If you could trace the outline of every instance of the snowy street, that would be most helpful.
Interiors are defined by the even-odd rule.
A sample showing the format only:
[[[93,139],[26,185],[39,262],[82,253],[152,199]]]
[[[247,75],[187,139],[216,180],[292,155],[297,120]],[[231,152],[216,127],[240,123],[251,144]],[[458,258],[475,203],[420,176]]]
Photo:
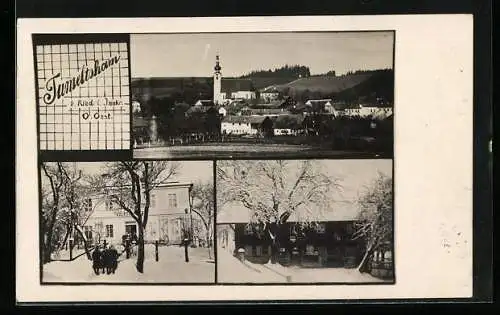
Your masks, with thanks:
[[[154,251],[154,246],[150,245],[145,245],[145,251],[144,274],[138,273],[135,266],[137,256],[126,259],[124,253],[119,259],[118,267],[115,274],[105,275],[101,274],[97,276],[93,271],[92,266],[92,262],[83,255],[73,261],[55,261],[48,263],[43,266],[43,282],[93,282],[102,283],[106,282],[125,283],[211,283],[215,282],[215,265],[214,261],[209,259],[208,248],[189,248],[189,262],[186,263],[184,257],[184,248],[176,246],[164,246],[159,248],[159,261],[155,262]]]
[[[387,282],[367,274],[360,274],[357,269],[335,268],[311,268],[285,267],[278,264],[256,264],[245,261],[244,263],[240,261],[223,248],[218,248],[217,254],[218,274],[218,283],[284,283],[288,282],[297,283],[333,283],[382,282]]]

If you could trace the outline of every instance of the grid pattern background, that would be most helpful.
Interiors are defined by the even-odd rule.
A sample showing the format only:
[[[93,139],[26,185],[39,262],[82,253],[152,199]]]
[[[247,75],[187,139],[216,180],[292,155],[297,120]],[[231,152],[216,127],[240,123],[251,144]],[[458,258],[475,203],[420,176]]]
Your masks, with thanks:
[[[41,45],[35,46],[37,68],[40,139],[40,150],[123,150],[130,149],[130,117],[128,43],[111,43],[95,42],[97,43],[73,44]],[[46,89],[46,82],[56,74],[61,73],[60,77],[56,79],[57,83],[66,82],[79,74],[84,65],[93,70],[95,60],[99,60],[99,65],[117,55],[121,55],[118,63],[113,65],[76,88],[51,104],[47,105],[43,99]],[[79,102],[93,100],[93,106],[79,106]],[[106,100],[118,101],[120,105],[110,105]]]

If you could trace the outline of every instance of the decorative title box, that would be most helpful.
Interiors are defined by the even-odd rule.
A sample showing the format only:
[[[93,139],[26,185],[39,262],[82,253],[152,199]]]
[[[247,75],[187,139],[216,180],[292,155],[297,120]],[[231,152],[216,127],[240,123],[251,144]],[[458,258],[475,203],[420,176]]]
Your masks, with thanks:
[[[99,151],[130,150],[130,85],[129,36],[120,34],[75,34],[61,35],[46,34],[33,36],[36,77],[40,151]]]

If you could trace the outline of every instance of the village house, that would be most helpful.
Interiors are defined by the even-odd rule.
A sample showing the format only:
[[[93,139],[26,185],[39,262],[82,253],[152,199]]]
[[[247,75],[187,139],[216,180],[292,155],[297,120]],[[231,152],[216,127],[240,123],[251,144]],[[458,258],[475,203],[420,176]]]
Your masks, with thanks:
[[[280,115],[275,118],[273,126],[273,132],[276,136],[280,135],[297,136],[301,131],[303,129],[302,124],[304,119],[304,115]]]
[[[346,201],[336,201],[333,211],[316,215],[313,219],[316,223],[310,228],[301,229],[296,216],[292,213],[286,224],[282,225],[279,233],[280,255],[280,263],[284,265],[294,265],[306,267],[354,267],[359,264],[363,256],[365,247],[364,240],[354,238],[355,226],[359,213],[359,209],[354,202]],[[217,214],[218,236],[218,246],[236,256],[238,252],[244,251],[245,259],[254,263],[267,263],[271,257],[271,240],[262,231],[262,226],[251,222],[251,212],[240,203],[225,204]]]
[[[330,99],[320,99],[316,100],[312,99],[313,100],[308,100],[305,104],[307,112],[314,112],[328,114],[333,116],[338,117],[345,115],[345,104],[339,102],[335,102]]]
[[[150,205],[147,225],[144,237],[146,242],[162,241],[171,244],[181,244],[184,230],[198,231],[202,225],[201,219],[192,213],[190,201],[193,183],[169,182],[169,183],[161,184],[152,190],[151,195]],[[87,221],[83,226],[86,237],[94,242],[106,240],[107,243],[118,244],[122,243],[122,236],[128,233],[138,235],[138,229],[137,222],[124,210],[111,200],[105,193],[99,195],[95,195],[85,201],[87,211],[92,211]]]
[[[245,99],[247,100],[256,99],[256,92],[254,91],[237,91],[231,93],[231,98],[234,99]]]
[[[227,115],[227,109],[226,111],[225,107],[221,106],[218,111],[219,115],[221,115],[223,117]]]
[[[274,117],[272,116],[287,115],[291,113],[283,108],[247,108],[245,112],[247,116],[248,115],[269,116]]]
[[[141,111],[141,105],[139,101],[134,100],[133,102],[132,100],[132,113],[140,113]]]
[[[215,105],[213,101],[211,100],[199,100],[193,105],[196,106],[213,106]]]
[[[360,116],[360,106],[358,105],[350,105],[346,107],[344,111],[346,116],[354,117],[355,116]]]
[[[277,100],[279,97],[279,91],[273,86],[260,90],[260,99],[268,103]]]
[[[221,124],[221,130],[222,134],[233,135],[257,135],[261,130],[262,123],[267,118],[263,116],[241,116],[227,115],[222,119]]]
[[[379,112],[379,107],[371,105],[372,104],[360,104],[359,106],[360,110],[359,113],[361,117],[371,117],[375,115]]]

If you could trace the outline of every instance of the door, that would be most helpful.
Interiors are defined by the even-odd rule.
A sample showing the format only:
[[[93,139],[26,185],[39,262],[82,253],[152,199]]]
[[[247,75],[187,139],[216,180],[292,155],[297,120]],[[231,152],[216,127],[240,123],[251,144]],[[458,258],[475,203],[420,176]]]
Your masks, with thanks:
[[[126,223],[125,228],[125,232],[130,235],[137,234],[137,227],[135,223]]]

